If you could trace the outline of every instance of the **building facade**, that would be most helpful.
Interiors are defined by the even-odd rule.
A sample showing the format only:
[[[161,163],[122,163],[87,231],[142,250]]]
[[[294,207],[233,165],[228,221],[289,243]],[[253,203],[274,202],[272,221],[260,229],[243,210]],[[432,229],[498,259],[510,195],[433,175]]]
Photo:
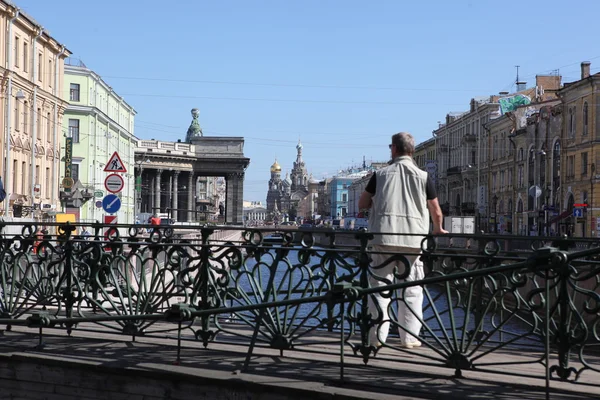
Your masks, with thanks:
[[[600,176],[596,170],[600,157],[600,129],[598,105],[600,104],[600,74],[590,75],[590,62],[582,62],[581,67],[581,75],[580,80],[566,84],[558,93],[562,103],[562,136],[558,150],[561,154],[561,163],[560,176],[562,181],[557,195],[561,202],[563,212],[558,216],[563,218],[560,232],[579,237],[600,237],[598,220],[600,216],[597,205],[600,199],[600,186],[598,180]]]
[[[47,32],[33,18],[7,2],[0,0],[0,23],[3,27],[0,31],[0,67],[4,76],[0,101],[2,125],[5,129],[4,135],[0,135],[0,141],[5,162],[0,166],[4,185],[7,195],[2,208],[4,217],[24,217],[47,218],[49,212],[59,208],[59,163],[63,138],[62,117],[67,104],[61,97],[63,82],[64,59],[70,55],[70,51]]]
[[[515,94],[503,93],[489,97],[473,98],[470,103],[470,108],[467,112],[447,114],[445,123],[440,125],[433,133],[435,141],[438,176],[437,188],[439,201],[445,215],[471,216],[475,218],[478,230],[491,231],[496,232],[502,215],[502,229],[512,228],[512,218],[503,217],[512,213],[507,211],[509,206],[514,207],[507,197],[499,197],[497,192],[502,181],[502,189],[506,192],[510,177],[505,167],[511,163],[510,136],[516,132],[507,129],[509,122],[491,124],[492,121],[517,108],[521,104],[538,103],[556,98],[556,93],[560,88],[561,80],[560,76],[536,76],[536,86],[526,90],[522,82]],[[492,126],[498,133],[491,136],[490,131]],[[494,167],[493,172],[490,166],[493,161]],[[496,195],[495,203],[492,194]],[[502,211],[498,212],[500,206]]]
[[[61,178],[66,178],[65,171],[70,170],[68,174],[73,180],[73,188],[63,188],[61,195],[65,211],[76,215],[78,220],[87,222],[102,221],[105,212],[101,209],[94,204],[108,194],[104,182],[109,173],[104,171],[106,165],[115,152],[118,154],[127,172],[118,174],[124,179],[124,189],[118,193],[121,199],[121,208],[116,215],[118,223],[133,223],[135,215],[134,174],[134,151],[138,141],[134,135],[134,122],[136,111],[97,74],[88,68],[79,60],[67,59],[65,66],[64,91],[69,105],[64,115],[63,125],[66,130],[64,139],[72,148],[72,158],[61,164]]]

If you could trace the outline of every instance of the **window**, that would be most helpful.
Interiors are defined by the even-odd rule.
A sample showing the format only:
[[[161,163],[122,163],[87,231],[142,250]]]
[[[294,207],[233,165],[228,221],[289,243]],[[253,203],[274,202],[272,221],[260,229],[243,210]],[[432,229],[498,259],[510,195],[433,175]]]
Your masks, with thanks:
[[[501,171],[500,174],[500,188],[502,192],[504,190],[505,182],[505,171]]]
[[[342,202],[346,202],[348,201],[347,198],[348,195],[345,193],[343,193],[342,196]]]
[[[17,101],[15,101],[15,111],[14,126],[16,131],[19,131],[20,129],[20,117],[19,102]]]
[[[513,182],[513,172],[510,168],[508,171],[508,184],[509,188],[512,188]]]
[[[70,86],[70,101],[74,101],[79,102],[80,100],[80,85],[78,84],[71,83]]]
[[[570,138],[574,138],[575,137],[576,127],[576,107],[571,107],[573,108],[569,108],[569,134]]]
[[[42,135],[42,109],[40,108],[37,109],[37,114],[35,115],[37,126],[37,139],[41,139]]]
[[[24,195],[28,194],[26,183],[27,179],[27,164],[26,162],[22,162],[21,175],[21,191],[20,193]]]
[[[523,165],[520,165],[518,168],[518,187],[521,188],[523,187],[524,176],[523,171]]]
[[[20,42],[19,37],[15,36],[15,40],[14,55],[15,59],[14,62],[15,67],[19,68],[19,62],[20,54],[19,50]]]
[[[49,60],[48,65],[48,69],[47,74],[48,72],[48,83],[49,87],[52,87],[52,77],[54,76],[53,65],[52,60]]]
[[[28,133],[29,111],[29,107],[27,102],[24,102],[24,109],[23,116],[24,114],[23,121],[23,131],[26,135]]]
[[[46,124],[47,122],[46,132],[46,138],[49,143],[52,129],[51,122],[51,114],[49,113],[47,113],[47,117]]]
[[[79,122],[81,122],[77,119],[69,119],[69,134],[73,139],[73,143],[79,143],[80,137],[79,126]]]
[[[38,80],[41,81],[42,81],[43,73],[43,66],[42,59],[43,61],[43,56],[40,52],[38,55]]]
[[[581,155],[581,174],[582,176],[586,176],[588,172],[588,154],[587,152],[583,152]]]
[[[39,185],[40,181],[40,166],[38,165],[36,165],[35,170],[35,184],[38,185]]]
[[[567,177],[574,177],[574,172],[575,156],[573,155],[571,155],[567,157],[567,169],[566,173]]]
[[[583,108],[583,130],[582,134],[585,135],[589,134],[588,133],[588,104],[589,103],[585,102]]]
[[[529,186],[532,186],[534,183],[535,160],[535,156],[533,148],[532,147],[529,152],[528,165],[528,180]]]
[[[50,168],[48,167],[46,168],[45,181],[45,186],[46,198],[50,198],[51,197],[50,190],[51,186],[52,186],[50,182],[51,182],[50,177]]]
[[[12,191],[14,193],[18,193],[18,177],[20,176],[18,172],[18,160],[13,160],[13,164]]]
[[[77,182],[79,179],[79,164],[72,164],[72,174],[71,176],[74,182]]]
[[[27,72],[28,70],[28,45],[27,43],[23,43],[23,68],[24,72]]]

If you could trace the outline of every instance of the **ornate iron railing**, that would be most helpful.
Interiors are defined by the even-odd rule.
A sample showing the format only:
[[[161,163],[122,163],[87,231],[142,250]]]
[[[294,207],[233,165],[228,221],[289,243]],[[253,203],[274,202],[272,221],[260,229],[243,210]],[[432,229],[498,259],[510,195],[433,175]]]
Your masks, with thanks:
[[[38,329],[41,347],[44,328],[112,332],[130,336],[169,336],[177,340],[178,356],[182,341],[198,341],[208,347],[220,342],[248,346],[246,369],[257,345],[284,351],[306,351],[339,354],[341,379],[345,357],[359,357],[364,363],[383,361],[451,368],[458,377],[469,371],[534,376],[546,379],[548,391],[552,380],[597,385],[599,331],[599,249],[595,240],[494,236],[466,236],[452,239],[464,247],[448,247],[449,237],[423,238],[421,258],[425,271],[424,278],[409,282],[412,252],[386,249],[374,251],[370,244],[374,234],[364,231],[243,229],[231,227],[195,227],[105,226],[98,224],[87,227],[92,235],[82,234],[82,226],[47,226],[56,233],[40,233],[38,225],[24,225],[21,236],[0,235],[0,323],[9,328],[19,325]],[[407,289],[423,287],[424,299],[420,331],[412,331],[397,314]],[[389,322],[391,335],[384,344],[375,343],[368,333]],[[377,294],[390,299],[389,318],[384,321],[382,309],[368,305]],[[419,337],[422,347],[409,349],[397,339],[403,330]],[[380,265],[370,265],[374,255],[385,255]]]

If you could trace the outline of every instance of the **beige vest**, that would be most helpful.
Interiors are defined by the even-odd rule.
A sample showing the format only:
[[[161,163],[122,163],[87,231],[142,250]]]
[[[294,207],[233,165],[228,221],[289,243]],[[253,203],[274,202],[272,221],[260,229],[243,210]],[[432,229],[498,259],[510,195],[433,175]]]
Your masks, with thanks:
[[[429,233],[430,218],[427,203],[426,191],[427,173],[419,168],[410,156],[396,157],[391,165],[375,172],[376,176],[376,192],[373,198],[373,208],[369,220],[369,231],[376,233],[405,233],[418,234],[423,236],[389,235],[381,235],[375,234],[373,244],[419,248],[424,235]]]

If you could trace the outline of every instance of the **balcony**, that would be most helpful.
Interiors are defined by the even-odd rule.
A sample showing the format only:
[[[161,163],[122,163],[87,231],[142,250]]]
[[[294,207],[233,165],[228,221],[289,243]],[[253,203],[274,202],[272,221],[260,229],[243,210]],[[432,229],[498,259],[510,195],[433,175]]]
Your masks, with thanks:
[[[468,134],[464,135],[464,141],[468,143],[473,143],[477,141],[477,136],[474,134]]]
[[[448,168],[447,173],[448,176],[459,174],[461,173],[461,167],[459,166],[454,166],[456,167],[452,167]]]

